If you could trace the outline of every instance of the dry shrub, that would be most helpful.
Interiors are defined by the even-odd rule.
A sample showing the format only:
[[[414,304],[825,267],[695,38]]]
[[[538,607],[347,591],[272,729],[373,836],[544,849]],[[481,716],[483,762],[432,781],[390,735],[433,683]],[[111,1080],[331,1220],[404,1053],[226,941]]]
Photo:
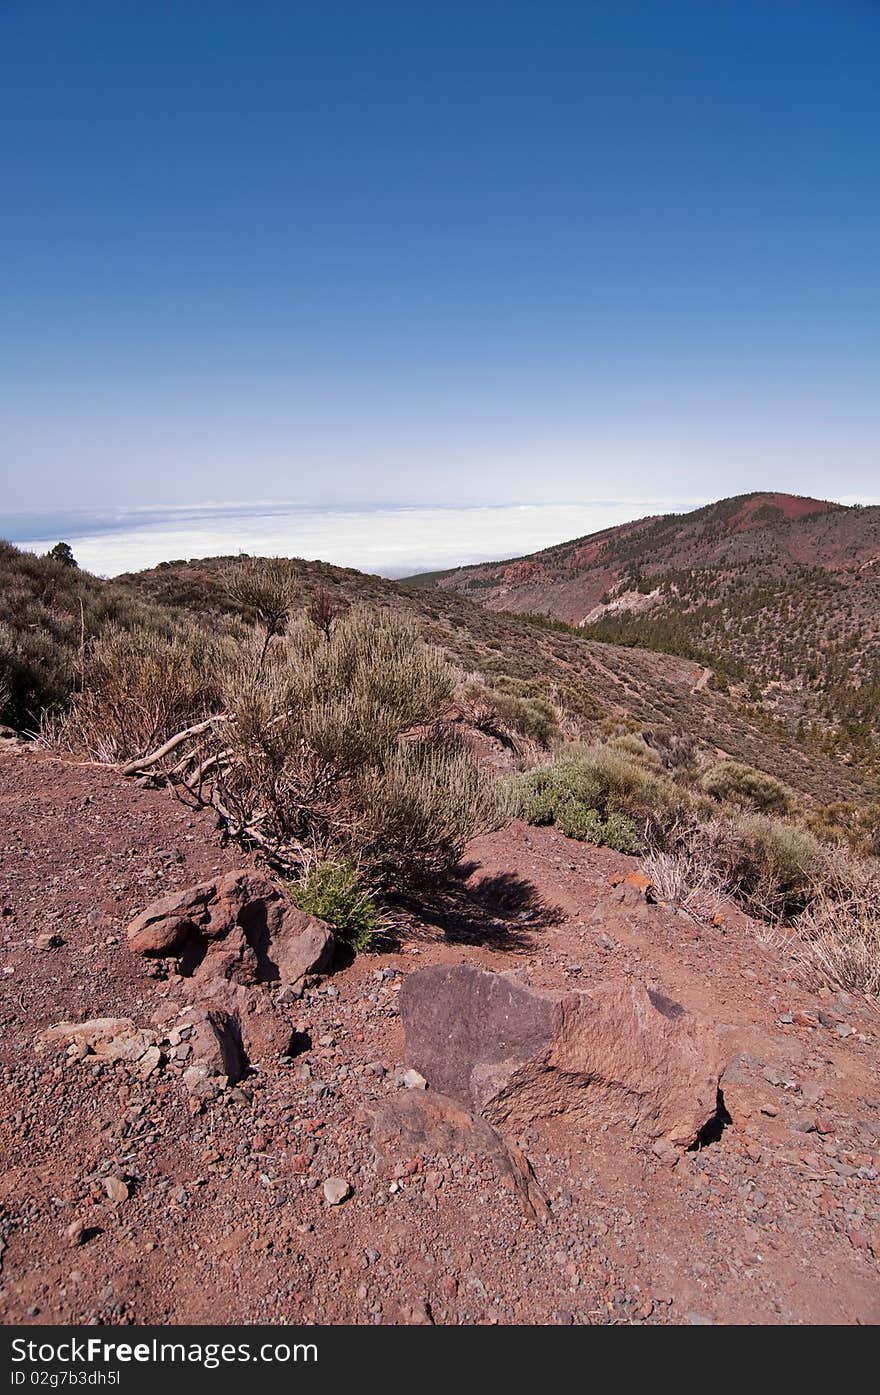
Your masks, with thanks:
[[[832,857],[825,882],[817,889],[809,906],[798,918],[795,927],[800,937],[796,954],[815,983],[880,996],[880,863],[873,859],[860,859],[840,851]]]
[[[255,558],[244,556],[227,567],[223,575],[223,583],[227,595],[244,619],[257,624],[265,631],[268,638],[282,634],[290,618],[294,602],[294,573],[290,560],[280,558]]]
[[[361,862],[370,868],[372,881],[385,885],[417,882],[442,875],[458,861],[469,838],[477,832],[497,827],[508,820],[512,811],[503,796],[501,785],[483,773],[460,736],[442,733],[425,742],[399,745],[380,766],[368,765],[357,782],[357,800],[363,814],[355,839]]]
[[[454,675],[438,652],[423,643],[413,624],[389,612],[350,611],[326,633],[301,615],[289,623],[286,635],[269,638],[252,630],[241,643],[218,646],[186,625],[159,646],[152,636],[114,636],[98,645],[90,658],[85,690],[63,728],[66,740],[102,759],[120,760],[134,751],[142,758],[129,766],[163,773],[218,810],[229,832],[259,846],[282,870],[294,873],[315,858],[351,860],[366,884],[384,890],[439,874],[454,864],[472,833],[495,826],[505,815],[504,797],[442,720],[454,687]],[[149,748],[170,738],[174,749],[160,757]]]
[[[609,743],[612,749],[619,750],[654,772],[662,767],[662,762],[660,756],[645,739],[643,735],[636,733],[626,733],[615,738]]]
[[[702,790],[717,801],[735,804],[744,809],[766,814],[783,815],[792,813],[797,805],[793,792],[778,779],[752,767],[732,760],[718,762],[704,773],[700,782]]]
[[[182,727],[220,709],[222,703],[220,677],[233,649],[230,639],[215,639],[190,622],[178,620],[169,633],[138,627],[128,630],[111,627],[83,656],[82,691],[74,695],[69,710],[60,717],[45,719],[42,736],[52,745],[88,754],[92,759],[116,764],[145,754]]]
[[[701,921],[710,921],[719,913],[724,900],[724,892],[711,869],[692,856],[681,852],[675,853],[654,850],[645,857],[643,864],[645,872],[651,879],[659,898]]]
[[[846,845],[859,855],[880,857],[880,801],[861,802],[838,800],[817,807],[809,812],[805,821],[810,830],[824,840]]]
[[[496,736],[521,737],[546,749],[561,738],[559,712],[546,695],[507,691],[472,681],[461,690],[462,703],[475,726]]]
[[[827,870],[827,853],[817,839],[806,830],[781,820],[755,814],[731,819],[715,819],[699,825],[686,837],[687,850],[699,865],[705,866],[727,893],[752,915],[770,921],[790,922],[808,907]]]

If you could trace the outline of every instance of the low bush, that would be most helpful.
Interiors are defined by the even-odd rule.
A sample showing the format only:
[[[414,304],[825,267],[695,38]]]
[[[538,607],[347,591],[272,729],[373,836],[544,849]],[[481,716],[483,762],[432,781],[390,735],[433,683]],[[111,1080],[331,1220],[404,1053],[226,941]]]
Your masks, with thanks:
[[[701,826],[691,841],[691,853],[711,870],[728,892],[752,914],[770,921],[790,922],[808,907],[828,873],[828,856],[821,843],[809,831],[778,819],[755,814],[732,819],[720,819]]]
[[[650,770],[657,770],[663,767],[660,756],[646,740],[643,735],[636,733],[627,733],[613,739],[610,743],[611,748],[622,751]]]
[[[624,814],[612,812],[604,818],[597,810],[577,801],[569,801],[558,807],[555,822],[563,833],[578,840],[607,846],[624,853],[638,853],[641,849],[641,844],[634,823]]]
[[[507,691],[477,683],[470,683],[464,688],[462,696],[470,706],[477,725],[491,731],[501,727],[546,749],[561,738],[558,712],[547,696]]]
[[[301,910],[330,924],[341,939],[357,951],[367,951],[385,928],[385,919],[372,892],[361,885],[357,870],[352,862],[343,859],[339,861],[317,861],[306,869],[298,882],[288,887],[291,897]]]
[[[742,808],[766,814],[784,815],[793,812],[796,802],[792,791],[778,779],[754,768],[731,760],[717,763],[705,772],[700,781],[702,790],[717,801],[735,804]]]
[[[880,995],[880,863],[845,856],[832,859],[831,874],[795,923],[799,936],[798,955],[817,983],[854,992]]]
[[[687,853],[651,850],[642,863],[659,899],[675,906],[701,921],[710,921],[718,912],[723,900],[724,893],[712,870]]]
[[[651,768],[631,753],[611,746],[586,746],[571,744],[553,761],[517,778],[515,785],[521,816],[536,824],[559,822],[560,811],[571,803],[593,811],[605,822],[612,816],[622,816],[644,830],[650,841],[658,841],[691,810],[692,802],[686,791],[681,790],[662,772]],[[619,836],[626,841],[625,830]]]
[[[845,845],[861,856],[880,857],[880,802],[874,801],[861,803],[840,800],[819,806],[808,813],[805,820],[807,827],[823,840]]]
[[[93,759],[114,763],[144,755],[183,727],[222,708],[222,673],[231,660],[233,648],[229,639],[216,639],[189,621],[179,620],[166,632],[137,626],[127,631],[113,626],[84,653],[82,672],[82,690],[73,696],[69,710],[59,719],[44,723],[44,735],[58,745],[86,753]]]
[[[514,813],[502,784],[480,768],[469,749],[457,735],[441,731],[426,741],[400,744],[379,762],[366,764],[353,784],[361,819],[351,833],[352,843],[375,884],[394,891],[445,874],[460,859],[466,843],[473,834],[502,826]]]
[[[186,786],[194,798],[217,809],[229,833],[261,848],[280,870],[295,873],[314,858],[356,864],[362,884],[381,891],[398,890],[447,871],[457,861],[468,838],[503,822],[509,805],[501,787],[478,766],[472,753],[444,720],[456,677],[439,653],[424,643],[411,623],[390,611],[351,610],[324,630],[301,614],[287,621],[283,636],[266,619],[237,638],[215,639],[190,622],[179,618],[170,636],[141,631],[108,634],[89,651],[83,688],[54,738],[104,761],[127,761],[127,770],[150,769]]]
[[[116,638],[128,631],[153,634],[159,640],[168,640],[177,619],[163,606],[133,594],[120,583],[103,581],[54,556],[39,557],[0,541],[0,721],[35,735],[46,718],[57,719],[88,680],[85,670],[96,645],[111,632]],[[233,632],[237,626],[228,615],[213,624],[213,633]]]

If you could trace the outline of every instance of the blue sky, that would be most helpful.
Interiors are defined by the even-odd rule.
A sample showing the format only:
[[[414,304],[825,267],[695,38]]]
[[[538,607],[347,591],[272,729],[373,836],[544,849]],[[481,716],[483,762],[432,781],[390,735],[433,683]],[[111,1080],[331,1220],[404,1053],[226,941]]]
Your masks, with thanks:
[[[270,3],[0,0],[0,466],[4,511],[274,500],[349,506],[708,498],[766,486],[838,498],[873,498],[878,489],[880,169],[880,6],[867,0],[538,3]]]

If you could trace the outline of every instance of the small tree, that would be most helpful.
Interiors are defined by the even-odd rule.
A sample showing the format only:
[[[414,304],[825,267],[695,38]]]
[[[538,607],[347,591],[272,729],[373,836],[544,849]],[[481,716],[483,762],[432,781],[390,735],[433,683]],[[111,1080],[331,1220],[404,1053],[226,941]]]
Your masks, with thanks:
[[[272,639],[284,633],[290,618],[293,604],[293,580],[290,564],[286,559],[272,558],[267,559],[244,557],[229,568],[225,576],[225,586],[228,596],[245,612],[245,618],[256,623],[265,632],[258,668],[262,669]]]
[[[47,556],[71,568],[77,568],[78,564],[73,553],[71,546],[66,541],[59,541],[48,552]]]
[[[337,608],[326,589],[322,586],[310,602],[307,608],[307,615],[312,624],[324,634],[325,638],[329,641],[332,627],[337,614]]]

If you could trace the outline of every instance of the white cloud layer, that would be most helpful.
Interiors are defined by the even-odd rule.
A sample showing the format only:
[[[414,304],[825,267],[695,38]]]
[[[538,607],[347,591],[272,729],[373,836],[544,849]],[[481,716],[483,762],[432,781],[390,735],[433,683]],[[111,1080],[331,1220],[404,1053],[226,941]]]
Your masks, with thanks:
[[[251,554],[304,557],[389,576],[399,576],[473,562],[514,557],[645,515],[692,509],[708,500],[667,498],[460,508],[415,507],[366,510],[327,510],[280,504],[244,507],[203,505],[189,508],[134,512],[113,517],[60,516],[47,523],[44,534],[16,540],[18,546],[41,552],[63,537],[70,543],[82,568],[106,576],[151,567],[162,561],[247,552]]]

